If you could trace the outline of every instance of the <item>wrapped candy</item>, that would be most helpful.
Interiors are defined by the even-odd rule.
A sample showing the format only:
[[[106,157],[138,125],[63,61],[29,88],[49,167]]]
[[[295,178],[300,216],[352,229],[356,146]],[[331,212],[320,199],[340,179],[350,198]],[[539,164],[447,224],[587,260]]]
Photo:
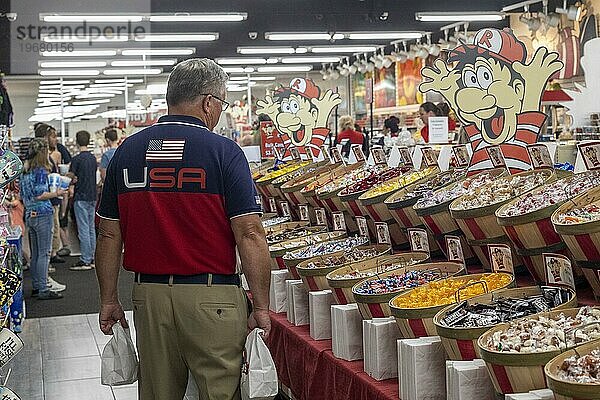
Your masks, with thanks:
[[[321,256],[353,248],[367,243],[369,239],[361,236],[356,236],[348,238],[335,240],[313,245],[299,249],[299,250],[286,253],[283,257],[285,259],[303,259]]]
[[[558,372],[558,377],[561,379],[577,383],[594,384],[600,384],[600,349],[594,349],[588,354],[580,356],[574,355],[564,360]]]
[[[378,172],[372,171],[370,175],[363,179],[358,182],[352,184],[348,186],[340,192],[340,195],[345,195],[366,190],[376,185],[399,176],[412,170],[408,167],[398,167],[396,168],[391,168],[382,170]]]
[[[312,173],[312,172],[316,171],[317,167],[313,166],[308,168],[302,169],[298,169],[293,172],[287,174],[278,178],[273,181],[273,184],[277,185],[282,184],[291,180],[299,177],[303,175]]]
[[[325,268],[337,266],[353,262],[362,261],[376,256],[379,254],[377,248],[371,248],[363,249],[353,248],[340,255],[332,255],[323,257],[307,264],[306,268],[310,268],[314,269],[319,268]]]
[[[600,219],[600,208],[598,204],[594,203],[595,204],[590,204],[583,207],[574,209],[558,216],[558,222],[564,224],[578,224],[593,221]]]
[[[257,180],[257,183],[270,180],[279,177],[283,175],[294,171],[307,165],[311,163],[311,161],[303,161],[301,162],[287,163],[269,172]]]
[[[429,167],[423,170],[414,172],[403,176],[398,179],[394,179],[383,183],[374,187],[364,194],[360,199],[370,198],[379,196],[383,194],[392,192],[410,184],[431,174],[438,168],[434,167]]]
[[[438,174],[423,183],[417,184],[403,195],[404,196],[394,198],[395,203],[396,202],[407,200],[411,198],[420,197],[432,191],[447,185],[459,179],[464,176],[464,171],[455,169],[444,173]]]
[[[477,189],[490,182],[494,179],[494,175],[488,172],[483,172],[471,177],[470,177],[447,188],[438,190],[439,191],[424,193],[423,197],[416,203],[415,208],[425,208],[444,203],[457,198],[463,195],[472,193]]]
[[[265,228],[273,226],[282,223],[290,221],[290,217],[275,217],[273,218],[262,221],[262,225],[264,229]]]
[[[363,282],[352,290],[358,294],[364,294],[369,295],[389,293],[412,288],[422,285],[441,278],[443,274],[438,270],[412,270],[382,278],[370,279]]]
[[[318,195],[336,191],[355,183],[356,182],[364,179],[374,173],[377,174],[384,170],[388,169],[389,167],[382,165],[369,166],[365,165],[365,166],[352,171],[338,178],[331,181],[320,187],[316,188],[316,192]],[[312,190],[307,187],[306,190]]]
[[[328,279],[338,280],[342,280],[360,278],[366,278],[395,269],[403,268],[409,266],[414,265],[422,260],[416,260],[410,259],[400,263],[398,262],[390,263],[381,265],[376,268],[369,269],[364,271],[358,270],[346,273],[328,276]]]
[[[596,339],[600,339],[600,324],[591,324],[600,321],[600,309],[591,307],[582,307],[574,318],[561,313],[553,318],[549,318],[541,314],[539,316],[512,321],[507,329],[499,330],[489,337],[485,345],[488,349],[502,352],[519,353],[533,353],[562,350]],[[581,329],[574,329],[581,326]],[[582,327],[589,324],[593,325]]]
[[[303,227],[287,229],[281,232],[278,232],[267,235],[266,238],[267,244],[271,245],[272,244],[303,237],[315,233]]]

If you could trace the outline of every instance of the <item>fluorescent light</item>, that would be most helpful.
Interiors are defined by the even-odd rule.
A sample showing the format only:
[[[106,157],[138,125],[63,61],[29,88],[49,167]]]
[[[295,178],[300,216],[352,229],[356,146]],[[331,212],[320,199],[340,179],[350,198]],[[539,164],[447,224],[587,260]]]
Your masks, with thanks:
[[[307,72],[312,70],[312,66],[308,65],[290,65],[286,66],[270,66],[258,67],[258,72]]]
[[[227,86],[227,91],[230,92],[240,92],[245,91],[248,89],[247,86]]]
[[[87,84],[91,81],[87,80],[72,80],[68,81],[63,79],[62,84],[65,85],[76,85]],[[39,81],[40,85],[59,85],[61,84],[61,80],[41,80],[43,81]]]
[[[156,75],[162,73],[162,69],[158,68],[139,69],[135,69],[107,69],[103,71],[104,75]]]
[[[173,14],[158,14],[150,15],[148,19],[151,22],[235,22],[242,21],[247,19],[247,13],[202,13],[198,14],[178,13]]]
[[[250,80],[255,81],[271,81],[276,80],[276,77],[272,76],[251,76]],[[232,81],[246,81],[248,78],[245,76],[234,76],[229,78],[231,82]]]
[[[223,70],[227,73],[251,73],[255,71],[256,70],[252,67],[224,67]]]
[[[109,64],[114,67],[126,67],[147,66],[172,66],[178,61],[174,59],[164,59],[162,60],[121,60],[113,61]]]
[[[290,57],[282,58],[281,61],[284,64],[307,63],[336,63],[340,61],[342,57],[336,56],[326,56],[322,57],[316,56],[307,56],[305,57]]]
[[[290,41],[303,40],[336,40],[343,39],[345,35],[337,33],[333,34],[323,32],[266,32],[264,35],[267,40],[279,41],[284,40]]]
[[[364,46],[316,46],[312,47],[312,52],[315,53],[360,53],[373,52],[379,48],[375,45],[366,45]]]
[[[123,84],[125,80],[123,78],[119,79],[96,79],[94,80],[94,84],[102,84],[119,83]],[[127,80],[128,84],[131,83],[141,83],[145,81],[142,79],[134,79],[128,78]]]
[[[175,42],[198,41],[216,41],[219,37],[219,33],[210,33],[168,34],[146,34],[142,36],[136,36],[134,41],[147,42],[169,42],[173,41]]]
[[[81,99],[100,98],[111,98],[116,96],[115,94],[111,93],[86,93],[88,94],[84,94],[76,96],[76,99]]]
[[[234,57],[232,58],[217,58],[216,61],[218,64],[225,65],[243,65],[262,64],[266,64],[267,62],[265,58],[258,58]]]
[[[473,21],[499,21],[505,18],[505,14],[498,12],[419,12],[414,15],[416,20],[424,22],[450,22]]]
[[[61,36],[57,35],[46,35],[41,38],[43,42],[52,43],[57,43],[70,42],[74,43],[89,42],[127,42],[129,39],[127,35],[123,36],[103,36],[105,35],[96,36],[84,35],[86,36],[70,35]]]
[[[349,32],[345,34],[345,38],[352,40],[388,40],[411,39],[417,39],[422,38],[423,34],[419,32],[401,32],[403,31],[395,32],[378,32],[374,31],[372,32]]]
[[[104,67],[108,64],[104,61],[49,61],[45,62],[40,62],[40,68],[78,68],[99,67]]]
[[[108,57],[117,55],[117,50],[74,50],[72,51],[64,51],[66,52],[58,51],[50,51],[40,52],[41,55],[45,57],[82,57],[103,56]]]
[[[72,104],[76,106],[83,105],[92,105],[99,104],[108,103],[112,100],[108,99],[98,99],[94,100],[87,100],[77,101],[73,101]]]
[[[268,47],[238,47],[237,52],[241,54],[292,54],[297,53],[297,50],[292,47]],[[307,52],[305,48],[302,48],[306,51],[303,52]]]
[[[124,56],[145,56],[143,55],[152,56],[176,56],[181,55],[181,56],[194,54],[196,50],[193,48],[166,48],[162,49],[132,49],[122,50],[121,53]]]
[[[80,15],[76,14],[40,14],[40,20],[46,22],[117,22],[140,22],[143,20],[143,16],[138,14],[129,15],[123,14],[101,15],[103,14]]]
[[[94,76],[100,74],[100,70],[90,69],[76,69],[72,70],[40,70],[38,71],[41,76]]]

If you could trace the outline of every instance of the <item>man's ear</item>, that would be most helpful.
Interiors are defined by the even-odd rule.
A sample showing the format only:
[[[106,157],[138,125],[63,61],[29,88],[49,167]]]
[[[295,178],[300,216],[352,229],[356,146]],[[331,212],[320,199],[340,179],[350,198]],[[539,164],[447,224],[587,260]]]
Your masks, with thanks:
[[[515,92],[517,96],[521,101],[524,99],[525,93],[525,86],[524,82],[518,79],[515,79],[512,85]]]

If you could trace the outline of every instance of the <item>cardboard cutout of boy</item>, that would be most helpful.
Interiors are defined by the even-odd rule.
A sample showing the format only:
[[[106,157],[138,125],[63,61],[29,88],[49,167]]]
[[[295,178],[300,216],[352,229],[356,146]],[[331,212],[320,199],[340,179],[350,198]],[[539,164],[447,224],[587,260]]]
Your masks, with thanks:
[[[269,96],[257,102],[257,114],[265,114],[271,118],[282,137],[286,150],[284,157],[289,157],[289,146],[303,146],[310,148],[315,158],[320,154],[320,148],[330,131],[326,126],[332,110],[342,102],[341,96],[331,90],[322,92],[312,79],[293,78],[288,88],[283,86],[276,90],[273,97]]]
[[[423,93],[432,90],[442,95],[461,120],[470,139],[473,153],[469,169],[470,174],[493,167],[485,150],[486,146],[499,145],[506,159],[507,165],[512,173],[530,169],[528,152],[525,146],[535,143],[547,116],[540,111],[541,99],[547,83],[551,76],[564,67],[557,54],[541,46],[527,65],[527,54],[525,45],[517,39],[510,28],[503,29],[485,28],[477,33],[473,44],[462,44],[450,52],[447,64],[440,59],[436,60],[433,67],[423,67],[422,76],[427,79],[419,88]],[[455,67],[451,70],[448,64],[456,63]]]

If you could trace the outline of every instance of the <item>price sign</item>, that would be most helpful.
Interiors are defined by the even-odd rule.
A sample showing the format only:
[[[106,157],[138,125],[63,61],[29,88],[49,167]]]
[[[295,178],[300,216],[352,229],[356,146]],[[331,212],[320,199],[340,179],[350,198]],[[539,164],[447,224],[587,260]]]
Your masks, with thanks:
[[[287,201],[283,201],[279,203],[282,211],[282,216],[284,217],[288,217],[292,214],[290,214],[290,209],[289,204]]]
[[[281,160],[283,160],[283,155],[280,148],[276,147],[273,147],[272,149],[276,159]]]
[[[336,213],[332,213],[333,221],[333,230],[336,231],[346,231],[346,227],[345,220],[343,212],[334,212]]]
[[[416,228],[410,228],[406,231],[408,231],[408,235],[412,251],[425,252],[428,254],[430,253],[428,235],[426,229]]]
[[[374,161],[376,165],[383,165],[387,164],[387,158],[384,149],[381,147],[374,147],[371,151],[372,156]]]
[[[330,160],[331,164],[343,164],[344,162],[341,153],[337,147],[332,147],[334,148],[331,148]]]
[[[14,333],[9,329],[3,327],[0,331],[0,367],[2,367],[10,361],[23,349],[24,345],[22,340]]]
[[[452,147],[452,152],[454,156],[455,164],[457,168],[464,168],[468,167],[470,161],[470,157],[466,145],[456,145]]]
[[[488,247],[489,256],[492,272],[506,272],[514,274],[514,269],[511,249],[509,245],[505,244],[489,244]]]
[[[448,143],[449,131],[448,126],[448,117],[429,117],[428,125],[429,127],[429,143],[436,143],[443,144]]]
[[[391,239],[390,237],[388,224],[385,222],[375,222],[375,226],[377,239],[377,243],[380,244],[386,244],[391,245]]]
[[[592,170],[600,169],[600,142],[596,141],[597,142],[582,143],[577,145],[587,169]]]
[[[358,144],[353,144],[351,147],[353,153],[354,153],[356,160],[357,164],[359,162],[364,162],[366,158],[362,150],[362,146]]]
[[[504,156],[500,147],[501,146],[488,146],[490,147],[486,147],[486,151],[490,160],[491,160],[492,166],[495,168],[506,168],[506,164]]]
[[[372,104],[373,102],[373,82],[372,78],[366,78],[364,82],[365,82],[365,103],[368,104]]]
[[[561,254],[549,253],[542,253],[546,270],[546,276],[548,285],[565,286],[575,290],[575,284],[571,262],[569,258]]]
[[[293,160],[296,161],[300,161],[301,159],[301,155],[299,149],[296,147],[290,147],[290,149],[289,150]]]
[[[543,144],[533,144],[527,146],[527,149],[531,163],[532,169],[542,169],[553,168],[554,165],[549,151],[547,146]]]
[[[453,262],[459,262],[464,265],[465,262],[461,239],[459,236],[447,235],[445,237],[448,259],[448,261]]]
[[[271,197],[270,196],[268,200],[269,202],[269,207],[270,211],[275,213],[279,212],[277,210],[276,202],[275,198]]]
[[[438,167],[438,157],[437,153],[433,148],[429,147],[422,147],[421,149],[422,155],[422,157],[421,168],[426,167]]]
[[[410,152],[409,148],[405,146],[399,146],[398,149],[400,157],[400,163],[404,166],[411,167],[415,166],[413,164],[412,154]]]
[[[321,226],[325,226],[327,225],[326,218],[325,209],[323,208],[317,208],[316,210],[315,208],[315,213],[316,225]]]
[[[299,217],[301,221],[309,221],[309,210],[308,205],[304,204],[300,205],[299,206]]]
[[[367,222],[365,217],[358,216],[356,217],[356,221],[359,231],[359,235],[365,237],[369,237],[369,234]]]

